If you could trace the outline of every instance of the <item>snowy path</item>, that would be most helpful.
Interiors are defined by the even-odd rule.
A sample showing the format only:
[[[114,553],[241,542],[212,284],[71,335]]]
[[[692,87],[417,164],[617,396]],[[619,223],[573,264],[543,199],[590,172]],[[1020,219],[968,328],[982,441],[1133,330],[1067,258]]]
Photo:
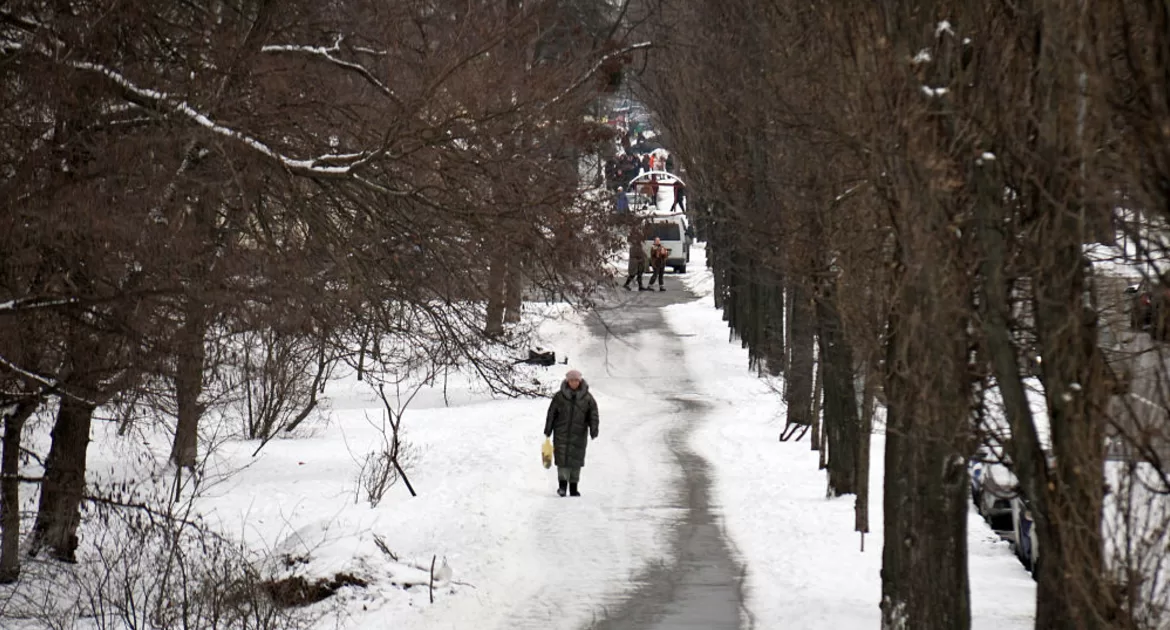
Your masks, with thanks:
[[[602,630],[691,629],[739,629],[742,599],[740,579],[742,572],[725,539],[712,500],[710,465],[688,445],[708,406],[695,399],[682,344],[663,319],[661,307],[695,298],[672,281],[667,296],[660,293],[633,294],[629,302],[591,319],[591,327],[597,337],[622,339],[641,333],[644,345],[613,352],[613,341],[607,345],[612,364],[634,364],[638,369],[627,377],[643,384],[643,395],[661,402],[659,412],[673,418],[664,438],[682,473],[671,493],[677,512],[677,521],[670,525],[674,540],[670,554],[643,574],[627,602],[593,627]],[[630,362],[626,353],[634,353],[639,359]]]

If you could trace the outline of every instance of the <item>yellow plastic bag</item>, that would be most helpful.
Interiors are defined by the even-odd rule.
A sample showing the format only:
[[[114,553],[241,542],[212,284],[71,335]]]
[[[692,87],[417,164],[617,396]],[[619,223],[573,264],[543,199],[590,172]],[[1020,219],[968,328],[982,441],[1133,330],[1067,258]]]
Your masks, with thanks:
[[[550,468],[553,462],[553,445],[547,437],[541,448],[541,455],[543,467],[547,469]]]

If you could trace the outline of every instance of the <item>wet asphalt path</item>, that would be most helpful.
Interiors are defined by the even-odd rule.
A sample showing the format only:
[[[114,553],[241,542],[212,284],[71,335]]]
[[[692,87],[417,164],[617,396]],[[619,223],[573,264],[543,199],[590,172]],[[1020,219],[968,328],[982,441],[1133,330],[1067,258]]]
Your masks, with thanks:
[[[625,602],[609,609],[606,617],[589,625],[589,630],[731,630],[740,628],[743,605],[742,581],[744,570],[724,536],[717,508],[714,504],[710,465],[688,446],[689,437],[707,411],[705,405],[693,396],[693,389],[684,371],[678,379],[649,379],[647,395],[669,402],[678,420],[664,437],[682,473],[671,493],[671,501],[679,515],[670,525],[671,551],[630,585]],[[665,343],[648,350],[663,358],[668,366],[682,366],[684,351],[680,342],[670,333],[660,308],[667,305],[695,299],[676,278],[666,277],[667,292],[628,292],[618,288],[609,299],[598,305],[597,313],[589,318],[591,333],[605,340],[648,329],[662,330]]]

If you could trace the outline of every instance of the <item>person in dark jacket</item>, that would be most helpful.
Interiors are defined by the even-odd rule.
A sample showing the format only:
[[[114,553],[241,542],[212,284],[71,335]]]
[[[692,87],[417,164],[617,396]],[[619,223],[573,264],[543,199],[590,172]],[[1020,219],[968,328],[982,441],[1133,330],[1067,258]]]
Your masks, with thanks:
[[[581,497],[578,486],[580,470],[584,465],[587,446],[590,439],[598,439],[599,417],[597,404],[579,370],[569,370],[558,391],[553,397],[548,410],[544,432],[545,436],[552,438],[554,449],[554,460],[558,475],[558,496],[565,497],[567,487],[569,496]]]
[[[647,268],[647,263],[646,252],[644,248],[642,232],[637,226],[631,229],[629,237],[629,258],[627,270],[628,274],[623,287],[627,290],[631,290],[630,284],[636,277],[639,291],[649,290],[643,284],[643,275]]]
[[[674,212],[677,207],[681,212],[685,212],[686,186],[681,180],[675,183],[674,190],[674,201],[669,211],[670,212]]]
[[[650,251],[650,256],[652,271],[652,275],[648,284],[651,291],[657,278],[660,291],[665,291],[663,275],[664,277],[665,268],[671,249],[662,245],[660,238],[656,237]]]

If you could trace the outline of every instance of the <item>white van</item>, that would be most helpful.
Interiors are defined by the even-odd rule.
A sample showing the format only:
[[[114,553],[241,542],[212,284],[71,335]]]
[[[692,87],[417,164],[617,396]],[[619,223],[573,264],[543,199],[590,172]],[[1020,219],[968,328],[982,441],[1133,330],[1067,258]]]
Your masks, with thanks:
[[[647,260],[649,260],[649,251],[655,238],[660,239],[662,245],[670,249],[669,256],[666,263],[676,273],[685,273],[689,257],[691,239],[686,219],[684,213],[655,213],[647,217],[647,226],[644,247],[647,253]]]

